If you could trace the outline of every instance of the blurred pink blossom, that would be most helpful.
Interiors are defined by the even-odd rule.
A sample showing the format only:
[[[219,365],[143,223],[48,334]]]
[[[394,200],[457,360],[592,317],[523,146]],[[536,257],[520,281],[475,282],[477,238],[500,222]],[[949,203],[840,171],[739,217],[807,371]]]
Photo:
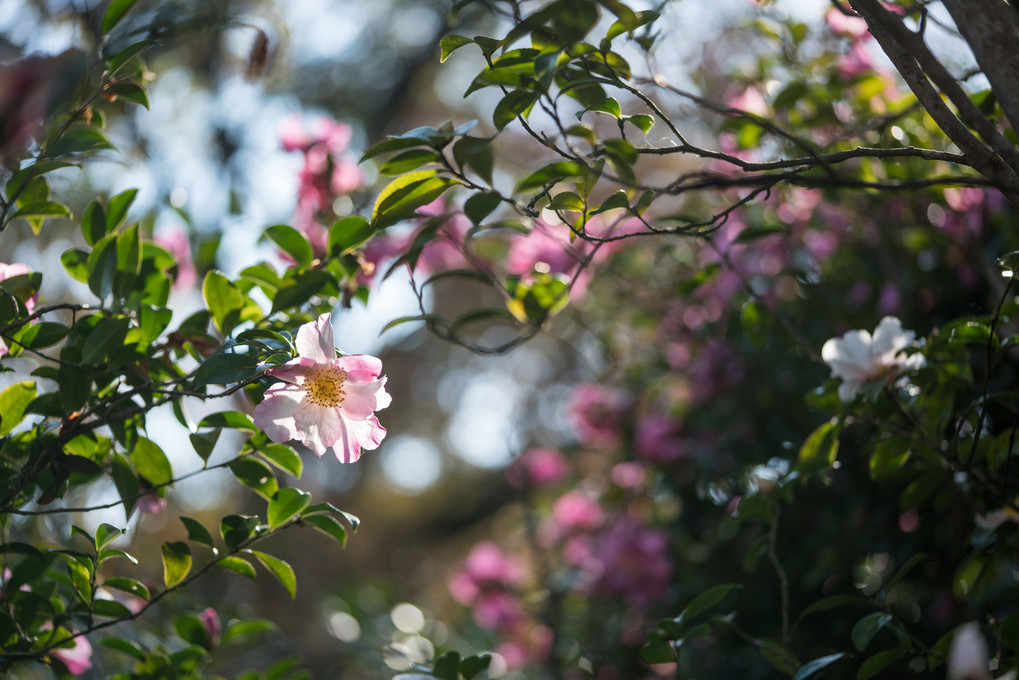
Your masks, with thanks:
[[[688,456],[688,448],[682,436],[681,424],[666,416],[655,416],[640,420],[637,424],[634,446],[635,452],[640,458],[657,463],[671,463]]]
[[[221,626],[219,616],[216,609],[209,607],[200,612],[198,616],[206,630],[210,639],[214,644],[218,642],[221,636]]]
[[[24,264],[18,263],[8,264],[0,263],[0,282],[17,276],[31,274],[32,272],[31,268]],[[35,293],[26,300],[24,300],[27,313],[32,313],[39,296]],[[4,356],[9,353],[9,349],[4,341],[0,338],[0,356]]]
[[[643,488],[647,482],[648,472],[644,463],[633,461],[617,463],[610,471],[610,478],[612,482],[621,488],[629,490],[638,490]]]
[[[565,533],[576,531],[591,531],[600,526],[604,518],[604,513],[598,502],[582,491],[576,490],[567,493],[557,499],[553,506],[552,516],[553,520],[561,531]]]
[[[453,575],[448,583],[449,589],[454,598],[463,604],[471,606],[483,592],[493,588],[505,588],[515,586],[523,578],[523,569],[519,560],[507,557],[494,542],[487,541],[475,545],[466,558],[462,569]]]
[[[645,611],[660,599],[670,584],[673,571],[673,563],[669,553],[669,542],[667,533],[662,530],[649,528],[642,521],[630,516],[622,516],[612,522],[591,541],[589,557],[580,565],[592,593],[608,597],[620,597],[629,608],[636,611]]]
[[[173,257],[177,264],[177,270],[174,282],[174,289],[192,289],[197,281],[197,271],[194,265],[189,239],[186,230],[180,227],[176,227],[163,230],[153,236],[153,242],[167,250]]]
[[[631,403],[631,397],[625,390],[589,383],[585,383],[577,386],[568,404],[568,417],[580,441],[587,446],[605,449],[611,449],[618,445],[623,419]]]
[[[92,662],[91,660],[93,651],[90,643],[83,635],[73,638],[73,646],[68,648],[58,648],[51,651],[50,655],[63,663],[69,673],[76,676],[80,675],[92,668]]]
[[[868,26],[866,22],[862,17],[856,16],[849,16],[837,8],[833,7],[825,13],[825,20],[830,31],[840,36],[858,39],[866,35],[868,31]]]
[[[558,450],[547,448],[532,448],[520,455],[506,471],[507,482],[516,487],[521,488],[528,486],[550,486],[559,483],[568,475],[570,468],[564,457]]]

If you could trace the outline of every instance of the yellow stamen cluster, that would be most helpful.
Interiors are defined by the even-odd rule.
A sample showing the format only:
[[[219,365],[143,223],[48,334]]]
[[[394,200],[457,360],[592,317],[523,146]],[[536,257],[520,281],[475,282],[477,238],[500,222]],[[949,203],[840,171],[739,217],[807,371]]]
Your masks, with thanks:
[[[345,396],[344,386],[347,376],[347,371],[335,366],[327,366],[316,371],[307,379],[304,385],[306,400],[313,405],[332,408],[338,407],[343,403]]]

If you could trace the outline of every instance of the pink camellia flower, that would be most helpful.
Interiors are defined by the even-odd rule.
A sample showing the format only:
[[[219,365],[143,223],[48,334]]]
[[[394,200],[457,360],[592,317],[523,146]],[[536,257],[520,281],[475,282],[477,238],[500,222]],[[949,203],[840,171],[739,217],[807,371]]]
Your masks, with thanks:
[[[832,7],[826,12],[825,16],[826,24],[831,32],[841,36],[858,39],[866,35],[868,31],[868,26],[865,20],[861,17],[848,15],[838,8]]]
[[[254,423],[272,440],[280,443],[296,439],[320,456],[331,447],[341,463],[355,462],[363,450],[374,450],[379,446],[386,433],[373,412],[390,406],[391,396],[385,391],[386,377],[381,375],[382,365],[378,358],[366,355],[336,356],[330,313],[324,313],[316,321],[305,324],[299,329],[295,343],[299,356],[279,367],[269,370],[268,374],[283,381],[266,389],[264,400],[254,410]]]
[[[872,335],[864,330],[849,331],[840,338],[830,338],[822,348],[822,359],[832,368],[832,377],[842,378],[843,382],[839,387],[838,394],[841,400],[847,402],[852,400],[865,382],[886,377],[891,379],[905,372],[912,371],[925,365],[925,359],[922,354],[905,355],[904,350],[913,344],[915,332],[903,330],[900,320],[894,317],[888,316],[882,319]]]
[[[637,425],[634,446],[637,456],[645,460],[660,463],[670,463],[675,462],[687,456],[688,452],[688,447],[682,435],[682,429],[680,423],[666,416],[653,416],[639,421]]]
[[[569,466],[562,454],[558,450],[547,448],[534,448],[525,452],[507,469],[506,474],[507,481],[512,485],[519,488],[531,485],[536,486],[551,486],[563,480],[569,474]]]
[[[578,385],[571,398],[568,407],[569,418],[581,443],[595,448],[610,449],[617,445],[624,415],[630,404],[632,398],[625,390],[587,383]]]
[[[214,608],[208,607],[200,613],[198,615],[209,636],[210,639],[214,644],[218,642],[221,636],[221,626],[218,614]]]
[[[92,647],[88,640],[83,636],[78,636],[73,639],[74,646],[66,648],[58,648],[51,651],[50,655],[64,664],[70,674],[77,676],[92,668]]]
[[[562,495],[553,505],[553,519],[560,529],[566,532],[570,532],[575,530],[586,531],[593,530],[600,526],[604,518],[604,513],[597,501],[581,491],[572,491]]]

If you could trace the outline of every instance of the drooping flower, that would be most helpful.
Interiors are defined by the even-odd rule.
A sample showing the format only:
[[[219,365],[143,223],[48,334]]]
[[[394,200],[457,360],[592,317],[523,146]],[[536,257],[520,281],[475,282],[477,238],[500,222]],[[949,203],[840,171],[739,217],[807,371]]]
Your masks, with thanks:
[[[963,625],[958,629],[953,637],[947,663],[947,680],[986,680],[990,678],[988,652],[984,636],[976,623],[970,622]]]
[[[904,350],[913,344],[915,336],[914,331],[904,331],[898,318],[889,316],[883,318],[872,335],[864,330],[849,331],[840,338],[830,338],[822,348],[822,358],[832,369],[832,377],[842,378],[843,382],[837,392],[842,401],[851,401],[865,382],[885,377],[891,379],[905,372],[912,371],[925,365],[925,359],[922,354],[905,355]]]
[[[303,325],[298,331],[295,343],[299,356],[283,365],[268,371],[269,375],[284,381],[266,390],[264,399],[255,409],[254,422],[272,440],[280,443],[296,439],[321,456],[331,447],[341,463],[355,462],[363,450],[375,450],[387,434],[373,412],[390,406],[391,396],[385,391],[386,377],[381,375],[382,365],[378,358],[366,355],[336,356],[330,312],[313,321]]]
[[[51,656],[63,663],[69,673],[76,676],[80,675],[92,668],[92,647],[88,640],[83,636],[78,636],[73,639],[73,647],[53,649],[50,653]]]

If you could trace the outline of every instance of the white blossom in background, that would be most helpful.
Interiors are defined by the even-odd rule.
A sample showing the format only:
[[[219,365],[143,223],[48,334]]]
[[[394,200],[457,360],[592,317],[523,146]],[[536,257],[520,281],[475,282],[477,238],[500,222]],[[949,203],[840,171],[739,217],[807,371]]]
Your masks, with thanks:
[[[947,680],[990,680],[988,652],[984,636],[976,622],[969,622],[958,628],[952,642],[947,662]]]
[[[882,378],[891,379],[905,372],[912,371],[925,365],[925,358],[919,353],[908,355],[903,351],[914,344],[915,332],[903,330],[899,318],[888,316],[882,319],[873,334],[865,330],[853,330],[846,333],[840,338],[830,338],[822,348],[822,359],[832,368],[832,377],[840,378],[843,382],[837,392],[843,402],[851,401],[865,382]]]

